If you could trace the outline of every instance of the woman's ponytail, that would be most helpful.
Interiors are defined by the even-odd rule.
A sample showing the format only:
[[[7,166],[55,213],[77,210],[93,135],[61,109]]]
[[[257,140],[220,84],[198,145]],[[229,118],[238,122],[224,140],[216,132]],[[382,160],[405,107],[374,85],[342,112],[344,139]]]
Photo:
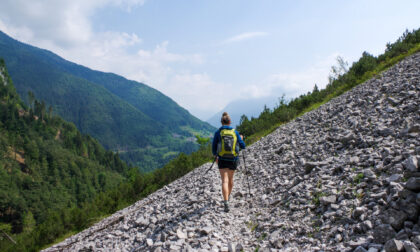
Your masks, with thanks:
[[[231,123],[231,119],[228,113],[226,112],[224,112],[222,116],[221,121],[222,125],[229,125]]]

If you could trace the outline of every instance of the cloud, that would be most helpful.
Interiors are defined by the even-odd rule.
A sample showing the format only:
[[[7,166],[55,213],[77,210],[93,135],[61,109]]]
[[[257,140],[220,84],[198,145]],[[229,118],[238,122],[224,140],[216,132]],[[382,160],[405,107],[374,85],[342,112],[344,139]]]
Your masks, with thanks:
[[[174,74],[167,82],[171,84],[166,86],[167,92],[171,94],[173,99],[193,113],[203,119],[207,119],[215,113],[219,111],[232,101],[240,99],[251,101],[258,99],[273,99],[272,104],[278,102],[277,98],[281,98],[284,93],[287,99],[293,98],[304,93],[312,90],[315,84],[320,88],[324,88],[328,82],[328,77],[331,67],[336,64],[337,52],[319,60],[310,66],[294,72],[280,72],[271,74],[260,80],[254,83],[244,83],[239,86],[232,83],[215,82],[207,73],[195,74],[190,73],[180,74]],[[269,104],[264,100],[265,104]]]
[[[236,87],[230,83],[215,82],[207,73],[186,73],[182,74],[175,74],[169,81],[170,85],[166,87],[168,92],[172,94],[172,98],[192,113],[196,115],[204,120],[227,105],[232,100],[240,98]]]
[[[11,36],[32,44],[54,46],[61,48],[70,48],[91,41],[97,34],[92,31],[91,23],[89,19],[96,10],[108,6],[115,6],[129,11],[132,7],[144,5],[145,0],[91,0],[87,1],[83,0],[62,1],[50,0],[35,0],[31,1],[21,0],[2,0],[0,3],[0,28]]]
[[[229,38],[223,41],[222,44],[226,44],[243,41],[244,40],[248,40],[253,38],[266,36],[269,34],[265,32],[246,32],[248,33],[243,33]]]
[[[323,59],[320,60],[309,67],[295,72],[280,72],[271,74],[266,77],[257,83],[244,86],[241,92],[244,97],[247,95],[252,98],[256,98],[272,96],[281,97],[284,93],[288,98],[292,98],[312,90],[315,84],[320,88],[324,88],[328,82],[328,77],[332,66],[336,64],[337,52]]]

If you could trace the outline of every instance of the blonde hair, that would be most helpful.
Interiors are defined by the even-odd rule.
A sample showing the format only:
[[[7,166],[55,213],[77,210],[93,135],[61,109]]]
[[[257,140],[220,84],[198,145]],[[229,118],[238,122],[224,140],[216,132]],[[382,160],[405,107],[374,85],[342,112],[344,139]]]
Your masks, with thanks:
[[[221,118],[221,121],[222,125],[227,125],[231,123],[231,119],[228,113],[226,112],[224,112]]]

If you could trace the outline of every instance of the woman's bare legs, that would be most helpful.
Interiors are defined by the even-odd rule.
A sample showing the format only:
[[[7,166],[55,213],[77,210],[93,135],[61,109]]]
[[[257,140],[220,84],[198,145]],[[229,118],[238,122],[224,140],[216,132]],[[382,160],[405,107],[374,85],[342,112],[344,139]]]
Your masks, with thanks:
[[[229,180],[228,185],[229,190],[228,193],[228,199],[230,195],[231,194],[234,182],[233,181],[234,172],[236,171],[232,170],[229,169],[227,173],[228,173],[228,182]]]
[[[222,184],[222,192],[224,200],[227,201],[229,197],[230,192],[229,187],[229,170],[228,168],[219,169],[219,171],[221,176]]]
[[[222,181],[222,192],[224,200],[228,200],[230,195],[231,194],[234,182],[233,183],[234,170],[231,170],[227,168],[223,168],[225,169],[219,169]]]

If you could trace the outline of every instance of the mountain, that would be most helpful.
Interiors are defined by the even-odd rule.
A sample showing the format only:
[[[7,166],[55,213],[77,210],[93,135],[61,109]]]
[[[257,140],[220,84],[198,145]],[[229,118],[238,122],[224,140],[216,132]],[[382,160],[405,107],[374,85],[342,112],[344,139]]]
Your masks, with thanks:
[[[220,191],[220,180],[217,169],[213,168],[209,173],[204,174],[211,164],[205,164],[133,205],[118,212],[82,232],[44,251],[117,250],[138,251],[368,251],[417,251],[420,246],[420,195],[420,172],[418,162],[420,158],[420,126],[419,117],[420,95],[420,53],[415,53],[388,70],[313,110],[280,127],[246,149],[241,167],[235,175],[235,183],[230,201],[231,211],[224,214]]]
[[[262,97],[264,98],[259,98],[241,99],[230,102],[226,107],[219,112],[214,115],[206,121],[213,126],[217,128],[221,126],[221,121],[220,123],[221,116],[225,111],[229,113],[232,121],[232,125],[239,125],[241,116],[245,115],[249,118],[253,117],[257,117],[265,107],[272,109],[277,105],[276,102],[279,97]]]
[[[26,102],[28,102],[28,91],[33,92],[37,97],[53,107],[53,111],[67,120],[73,122],[82,133],[90,135],[97,139],[105,148],[120,153],[121,158],[131,163],[139,165],[144,171],[159,167],[180,152],[190,152],[197,149],[198,145],[193,140],[196,133],[208,137],[215,129],[210,125],[199,120],[168,97],[156,90],[144,84],[126,79],[115,74],[96,71],[68,61],[49,51],[41,49],[19,42],[0,32],[0,57],[4,58],[17,91]]]
[[[2,233],[25,234],[30,234],[37,225],[48,219],[53,220],[47,226],[54,225],[56,215],[51,214],[66,209],[76,210],[102,193],[116,187],[120,182],[125,181],[129,168],[118,156],[110,151],[106,151],[96,140],[79,132],[74,125],[63,120],[47,112],[44,101],[33,100],[28,108],[18,96],[5,66],[4,61],[0,59],[0,229]],[[10,242],[2,236],[0,243],[0,250],[5,251]],[[20,248],[13,251],[21,251]]]

